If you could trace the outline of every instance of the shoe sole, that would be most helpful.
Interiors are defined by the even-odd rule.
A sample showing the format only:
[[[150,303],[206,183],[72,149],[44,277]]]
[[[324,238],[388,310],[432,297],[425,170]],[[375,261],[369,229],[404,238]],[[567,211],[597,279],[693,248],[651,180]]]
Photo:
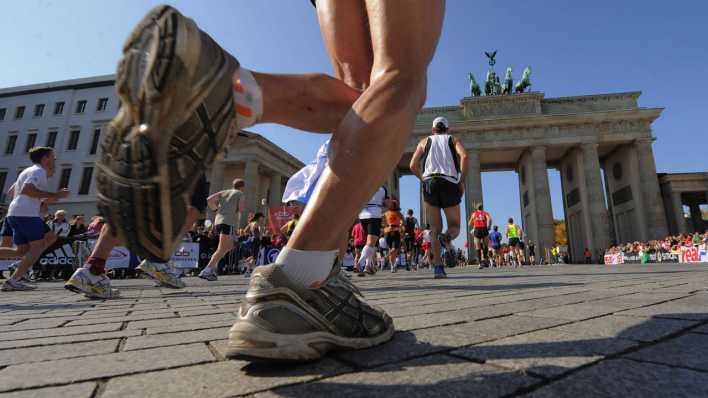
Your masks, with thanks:
[[[202,173],[213,161],[225,141],[221,141],[212,127],[212,121],[221,121],[214,124],[220,133],[227,122],[230,129],[233,104],[230,91],[228,97],[210,116],[203,102],[234,64],[224,53],[214,53],[214,65],[201,80],[188,83],[198,68],[203,42],[202,33],[194,22],[169,6],[159,6],[148,13],[133,30],[123,47],[123,56],[116,73],[116,85],[122,108],[108,127],[103,142],[103,159],[97,163],[98,206],[122,241],[140,257],[163,260],[168,260],[182,235],[189,197],[198,179],[185,177]],[[196,132],[189,142],[179,145],[179,157],[170,156],[170,147],[176,131],[194,115],[199,113],[207,138]]]
[[[98,299],[103,300],[119,298],[119,295],[114,296],[110,297],[103,295],[90,291],[85,290],[80,287],[76,284],[70,280],[63,285],[65,289],[77,294],[82,294],[91,299]]]
[[[338,336],[328,332],[315,332],[304,334],[284,334],[274,333],[266,329],[246,318],[239,316],[239,320],[233,325],[229,332],[229,339],[226,352],[226,358],[245,360],[253,362],[283,363],[312,361],[323,357],[328,351],[351,350],[356,350],[368,348],[379,345],[388,341],[393,337],[395,331],[392,321],[389,328],[385,332],[370,338],[350,338]]]

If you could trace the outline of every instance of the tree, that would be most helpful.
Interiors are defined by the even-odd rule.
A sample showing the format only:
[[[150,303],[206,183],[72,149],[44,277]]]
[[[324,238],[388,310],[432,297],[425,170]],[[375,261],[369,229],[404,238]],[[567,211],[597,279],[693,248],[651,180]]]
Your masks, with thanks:
[[[567,234],[566,229],[566,225],[564,220],[554,220],[555,242],[560,245],[565,246],[568,244]]]

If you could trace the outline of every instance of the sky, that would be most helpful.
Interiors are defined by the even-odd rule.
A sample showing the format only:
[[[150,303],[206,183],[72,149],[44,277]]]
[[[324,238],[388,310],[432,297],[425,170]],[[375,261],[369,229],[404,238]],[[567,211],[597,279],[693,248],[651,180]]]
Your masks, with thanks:
[[[430,65],[426,106],[456,105],[468,92],[467,72],[473,72],[480,82],[488,67],[483,51],[497,49],[497,73],[512,65],[517,80],[524,66],[532,66],[532,90],[544,92],[546,97],[568,96],[633,91],[642,91],[639,106],[666,108],[653,126],[654,150],[658,172],[708,171],[708,22],[708,2],[701,0],[685,0],[673,2],[634,0],[611,1],[523,0],[492,1],[448,0],[444,25],[435,57]],[[0,55],[0,88],[113,73],[120,56],[123,42],[136,22],[157,2],[151,1],[70,1],[24,0],[3,2],[0,18]],[[308,0],[216,1],[192,1],[172,2],[183,14],[191,17],[247,68],[263,72],[288,73],[332,72],[322,41],[314,9]],[[508,217],[520,218],[517,175],[511,171],[482,174],[485,207],[500,224]],[[262,134],[304,162],[310,161],[327,136],[307,133],[278,125],[257,125],[248,130]],[[415,177],[403,177],[401,181],[401,208],[414,208],[418,214],[419,192]],[[559,172],[548,170],[554,217],[563,218]],[[460,247],[465,235],[455,241]]]

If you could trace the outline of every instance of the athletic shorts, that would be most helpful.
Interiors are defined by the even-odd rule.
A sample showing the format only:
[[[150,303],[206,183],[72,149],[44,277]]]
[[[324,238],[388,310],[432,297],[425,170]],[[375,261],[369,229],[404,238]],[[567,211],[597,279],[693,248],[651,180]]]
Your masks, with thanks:
[[[479,238],[477,239],[482,239],[486,238],[489,234],[488,228],[484,227],[475,227],[474,230],[474,237]]]
[[[390,249],[400,249],[401,245],[401,236],[400,231],[393,231],[385,233],[385,237],[387,245]]]
[[[227,224],[217,224],[215,227],[215,231],[217,234],[226,235],[231,235],[232,231],[232,226]]]
[[[368,235],[380,236],[381,232],[381,218],[372,218],[368,219],[360,219],[361,223],[364,230]]]
[[[31,242],[44,239],[46,225],[40,217],[36,217],[8,216],[7,219],[13,231],[13,241],[15,245],[21,245],[28,244]]]
[[[358,245],[354,245],[355,249],[362,250],[364,248],[365,244],[362,244]]]
[[[13,232],[12,228],[9,224],[9,223],[6,217],[2,222],[2,226],[0,228],[0,236],[5,237],[11,237],[13,236]]]
[[[429,250],[431,247],[431,242],[424,241],[422,244],[422,249],[425,251]]]
[[[414,241],[413,237],[407,234],[404,237],[404,242],[406,251],[408,252],[413,251],[414,245]]]
[[[426,203],[432,206],[443,209],[459,205],[461,201],[462,194],[457,184],[451,182],[443,178],[432,177],[434,178],[423,181],[423,198]]]
[[[509,238],[509,246],[514,247],[518,247],[520,242],[519,238]]]
[[[201,213],[205,210],[207,206],[208,188],[208,184],[206,178],[203,173],[198,180],[190,200],[190,205],[195,208]]]
[[[499,251],[501,246],[499,245],[491,245],[491,249],[495,251]]]
[[[534,256],[535,254],[535,247],[529,247],[529,256]]]

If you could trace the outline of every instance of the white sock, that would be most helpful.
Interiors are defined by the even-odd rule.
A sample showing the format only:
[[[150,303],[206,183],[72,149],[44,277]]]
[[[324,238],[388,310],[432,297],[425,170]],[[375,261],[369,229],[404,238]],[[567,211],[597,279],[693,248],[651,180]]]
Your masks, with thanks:
[[[364,264],[362,265],[366,266],[369,265],[370,262],[374,260],[375,256],[376,250],[374,247],[367,244],[368,245],[365,245],[362,251],[358,265]]]
[[[234,109],[237,117],[236,124],[238,129],[242,129],[254,125],[263,114],[263,104],[262,91],[252,74],[248,69],[241,67],[234,72],[232,79],[232,83],[234,103]]]
[[[324,251],[297,250],[292,248],[284,247],[280,252],[275,262],[282,267],[282,269],[291,281],[304,287],[314,289],[319,287],[326,279],[329,275],[332,269],[333,263],[337,254],[338,250]]]

